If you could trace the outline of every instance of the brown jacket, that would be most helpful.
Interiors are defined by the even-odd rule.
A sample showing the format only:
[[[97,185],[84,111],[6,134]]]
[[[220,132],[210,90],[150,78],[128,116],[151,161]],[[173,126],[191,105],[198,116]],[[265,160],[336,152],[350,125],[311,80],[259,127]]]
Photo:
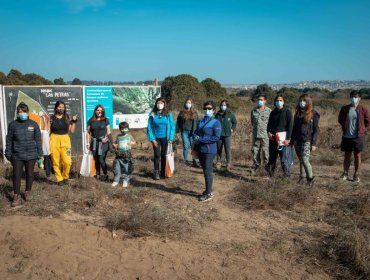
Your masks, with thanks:
[[[359,137],[363,137],[365,135],[366,129],[369,125],[370,123],[370,119],[369,114],[367,108],[361,105],[358,105],[356,111],[357,109],[358,115],[358,133]],[[348,123],[348,113],[351,106],[352,105],[344,105],[339,112],[338,121],[342,128],[342,132],[345,133]]]

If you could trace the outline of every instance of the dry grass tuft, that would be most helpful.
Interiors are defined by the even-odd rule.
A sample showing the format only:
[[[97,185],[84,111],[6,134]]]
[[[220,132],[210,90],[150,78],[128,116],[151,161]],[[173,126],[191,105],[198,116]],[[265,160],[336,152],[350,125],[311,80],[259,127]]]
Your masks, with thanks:
[[[233,203],[247,210],[265,209],[286,210],[292,210],[297,205],[310,205],[315,201],[314,196],[315,189],[305,187],[292,185],[287,179],[274,179],[267,181],[249,185],[242,184],[236,187],[232,195],[229,196],[229,200]]]

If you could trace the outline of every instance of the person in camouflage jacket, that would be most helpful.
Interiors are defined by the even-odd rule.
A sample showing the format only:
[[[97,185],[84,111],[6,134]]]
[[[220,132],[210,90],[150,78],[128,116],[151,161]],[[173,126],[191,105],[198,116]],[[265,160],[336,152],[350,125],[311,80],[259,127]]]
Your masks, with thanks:
[[[263,161],[264,166],[268,163],[269,155],[269,141],[267,131],[267,126],[271,110],[270,108],[266,106],[266,96],[263,94],[259,94],[256,101],[257,105],[251,112],[251,123],[253,128],[252,147],[251,151],[253,156],[253,171],[257,172]]]

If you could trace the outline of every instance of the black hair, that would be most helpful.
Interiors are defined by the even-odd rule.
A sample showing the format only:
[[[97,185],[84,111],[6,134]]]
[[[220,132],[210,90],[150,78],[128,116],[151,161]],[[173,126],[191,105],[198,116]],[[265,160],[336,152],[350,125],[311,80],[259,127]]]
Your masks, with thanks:
[[[224,102],[228,108],[229,106],[229,104],[227,100],[225,99],[220,102],[220,107]]]
[[[119,123],[119,127],[120,131],[122,129],[128,128],[129,130],[129,124],[126,122],[124,121]]]
[[[69,115],[67,113],[67,108],[64,102],[60,100],[59,100],[55,103],[54,110],[54,116],[53,114],[52,118],[55,118],[56,112],[57,114],[57,109],[59,106],[60,105],[64,105],[64,110],[63,117],[69,124],[70,120]]]
[[[281,94],[277,94],[274,99],[274,102],[276,102],[279,97],[283,98],[284,103],[285,103],[285,99],[283,95]]]
[[[361,98],[361,93],[357,90],[352,90],[350,93],[350,97],[354,97],[357,96]]]
[[[204,101],[203,108],[209,105],[211,105],[214,111],[216,107],[215,108],[215,103],[211,100],[210,100],[205,102]]]
[[[20,111],[28,113],[29,112],[29,108],[28,105],[23,102],[20,102],[17,107],[16,109],[18,114],[19,110]]]
[[[256,97],[258,100],[261,96],[262,97],[266,100],[267,100],[267,98],[266,94],[260,93],[261,94],[257,94]]]

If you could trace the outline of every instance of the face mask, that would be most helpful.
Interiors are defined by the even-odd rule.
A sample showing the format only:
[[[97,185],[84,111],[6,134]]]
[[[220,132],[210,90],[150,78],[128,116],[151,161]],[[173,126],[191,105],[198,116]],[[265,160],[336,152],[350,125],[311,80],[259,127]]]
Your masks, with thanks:
[[[355,105],[356,104],[359,102],[359,98],[357,97],[351,97],[351,104]]]
[[[124,135],[128,134],[129,131],[127,130],[121,130],[121,133]]]
[[[96,112],[96,115],[101,116],[102,114],[102,112]]]
[[[66,109],[58,109],[55,111],[59,114],[63,114],[65,110]]]
[[[220,107],[222,111],[226,111],[227,107],[227,105],[221,105]]]
[[[18,113],[18,115],[17,115],[19,119],[23,121],[28,119],[28,114],[26,113]]]
[[[284,104],[284,102],[282,101],[277,101],[276,100],[275,105],[277,108],[282,108]]]
[[[306,101],[301,100],[299,103],[300,108],[304,109],[306,106]]]
[[[159,110],[163,110],[164,106],[164,104],[162,103],[158,103],[157,106],[158,111]]]
[[[192,104],[190,103],[186,103],[185,106],[186,109],[190,109],[192,106]]]
[[[208,117],[212,117],[213,115],[213,110],[204,110],[204,115]]]
[[[262,107],[263,106],[265,102],[261,100],[259,100],[258,99],[257,104],[258,107]]]

